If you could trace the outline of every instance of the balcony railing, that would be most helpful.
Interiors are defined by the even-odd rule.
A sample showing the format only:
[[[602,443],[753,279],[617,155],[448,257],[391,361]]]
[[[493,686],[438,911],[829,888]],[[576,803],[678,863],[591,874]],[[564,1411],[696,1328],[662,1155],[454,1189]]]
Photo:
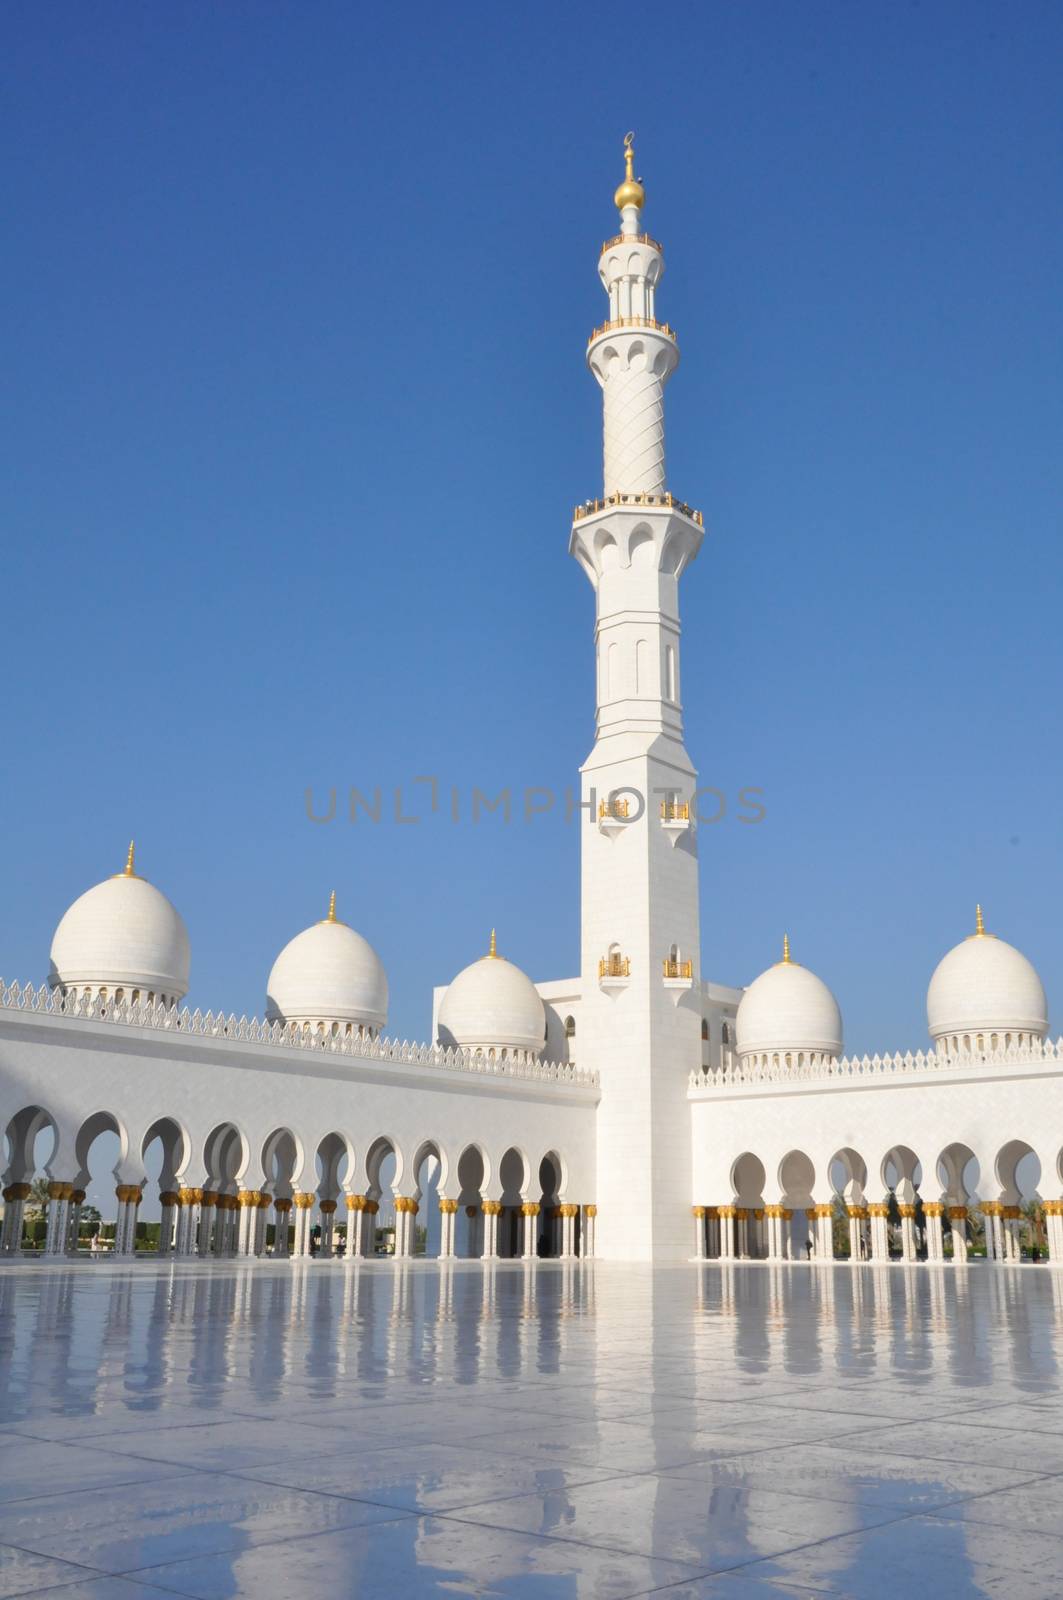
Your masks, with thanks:
[[[688,802],[667,801],[662,801],[660,809],[662,821],[667,822],[688,822],[690,818],[690,807]]]
[[[665,979],[678,980],[690,980],[693,976],[692,961],[665,958],[663,962],[663,972]]]
[[[598,816],[600,820],[611,818],[619,820],[627,819],[630,814],[630,801],[626,799],[614,799],[600,801]]]
[[[601,254],[615,246],[623,244],[640,244],[648,246],[663,255],[663,246],[657,241],[647,234],[629,235],[620,234],[604,241],[602,245]]]
[[[677,333],[671,326],[652,318],[636,317],[624,317],[616,319],[608,320],[594,329],[588,340],[588,346],[603,334],[616,330],[631,328],[641,328],[658,332],[677,342]]]
[[[612,978],[621,979],[630,977],[630,958],[616,954],[613,954],[599,959],[599,978]]]
[[[618,491],[606,497],[586,501],[574,509],[573,520],[577,521],[613,506],[623,505],[657,507],[673,509],[690,518],[698,527],[703,527],[703,514],[686,503],[678,500],[670,493],[655,495],[644,493],[622,493]]]

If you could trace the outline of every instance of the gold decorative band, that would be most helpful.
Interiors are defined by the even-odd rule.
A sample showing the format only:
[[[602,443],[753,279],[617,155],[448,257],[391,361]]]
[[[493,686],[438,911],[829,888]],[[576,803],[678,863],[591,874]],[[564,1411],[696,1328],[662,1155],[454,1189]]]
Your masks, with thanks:
[[[939,1217],[945,1214],[945,1206],[944,1202],[937,1201],[925,1201],[923,1204],[924,1215],[931,1217]]]
[[[293,1196],[293,1202],[296,1209],[303,1210],[310,1210],[314,1205],[317,1197],[311,1193],[299,1193]]]
[[[349,1212],[359,1212],[366,1209],[367,1199],[366,1195],[356,1194],[348,1194],[345,1201],[346,1207]]]
[[[962,1221],[967,1219],[969,1214],[967,1207],[962,1205],[952,1206],[947,1206],[947,1214],[950,1221]]]
[[[490,1216],[496,1216],[502,1213],[503,1207],[501,1201],[491,1200],[484,1200],[482,1203],[482,1209],[485,1215]]]
[[[179,1205],[180,1201],[180,1196],[179,1191],[174,1190],[160,1191],[160,1205],[165,1208]]]
[[[598,1213],[598,1205],[593,1203],[587,1205],[585,1209],[588,1218],[595,1218]]]
[[[334,1214],[337,1209],[337,1201],[327,1199],[320,1201],[319,1208],[322,1214],[328,1216]]]
[[[142,1198],[142,1192],[139,1185],[129,1184],[119,1184],[115,1189],[116,1196],[120,1203],[133,1204],[138,1205]],[[71,1199],[74,1191],[71,1186]]]
[[[273,1201],[274,1209],[281,1214],[286,1214],[292,1210],[292,1200],[289,1198],[278,1198]]]
[[[25,1183],[13,1183],[2,1189],[3,1197],[6,1202],[15,1202],[28,1199],[32,1192],[32,1185]]]
[[[889,1211],[889,1204],[886,1202],[868,1203],[867,1209],[869,1217],[888,1217]]]
[[[451,1215],[456,1214],[459,1208],[459,1202],[455,1199],[440,1198],[439,1203],[439,1209],[442,1214],[447,1215]]]

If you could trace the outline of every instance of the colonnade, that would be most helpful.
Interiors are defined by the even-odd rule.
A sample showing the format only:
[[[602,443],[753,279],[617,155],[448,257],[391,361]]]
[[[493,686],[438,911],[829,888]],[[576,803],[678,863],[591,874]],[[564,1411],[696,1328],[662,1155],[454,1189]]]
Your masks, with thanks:
[[[692,1206],[695,1258],[701,1260],[831,1261],[837,1259],[882,1264],[897,1258],[904,1262],[947,1262],[966,1267],[970,1257],[970,1209],[944,1199],[921,1202],[922,1228],[914,1198],[894,1202],[900,1225],[890,1226],[890,1200],[842,1206],[848,1223],[848,1256],[835,1252],[834,1231],[835,1207],[832,1201],[799,1206],[776,1204],[746,1206],[736,1203]],[[986,1260],[1004,1264],[1021,1262],[1021,1207],[996,1200],[978,1202],[985,1223]],[[1063,1199],[1043,1201],[1050,1260],[1063,1265]],[[795,1240],[793,1218],[800,1215],[807,1221]],[[951,1255],[945,1253],[945,1218],[951,1235]]]
[[[162,1190],[158,1255],[185,1258],[287,1257],[332,1259],[337,1253],[337,1200],[303,1192],[275,1196],[264,1190],[238,1190],[234,1195],[199,1187]],[[538,1260],[542,1205],[528,1201],[511,1208],[499,1200],[488,1199],[465,1207],[471,1256],[491,1261],[511,1256],[527,1261]],[[570,1261],[594,1255],[597,1206],[566,1203],[548,1208],[545,1233],[550,1257]],[[81,1207],[86,1193],[66,1183],[49,1183],[44,1254],[50,1257],[77,1254]],[[369,1194],[341,1195],[346,1217],[346,1257],[374,1257],[380,1201]],[[136,1253],[136,1224],[144,1190],[137,1184],[119,1184],[115,1191],[118,1204],[113,1251],[115,1258],[132,1258]],[[3,1191],[5,1203],[0,1254],[10,1256],[19,1253],[30,1184],[9,1184]],[[420,1197],[395,1195],[394,1258],[408,1260],[415,1256]],[[458,1199],[439,1197],[440,1235],[439,1259],[456,1259]],[[501,1222],[507,1211],[516,1215],[516,1249],[512,1253],[501,1249]],[[271,1211],[275,1230],[271,1247],[267,1241]],[[321,1233],[314,1251],[315,1208]]]

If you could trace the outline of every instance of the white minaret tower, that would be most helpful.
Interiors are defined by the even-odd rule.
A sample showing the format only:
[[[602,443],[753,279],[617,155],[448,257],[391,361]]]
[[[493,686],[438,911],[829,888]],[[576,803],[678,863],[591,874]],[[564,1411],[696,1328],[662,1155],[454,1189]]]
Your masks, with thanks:
[[[598,272],[609,299],[609,318],[590,338],[586,359],[604,394],[604,495],[577,508],[569,546],[597,592],[597,741],[582,770],[582,987],[580,1063],[601,1073],[602,1099],[598,1120],[597,1254],[616,1260],[682,1259],[690,1254],[691,1134],[686,1094],[689,1072],[700,1063],[701,1029],[698,886],[693,796],[697,777],[683,744],[680,695],[678,579],[703,542],[702,517],[666,490],[663,408],[664,386],[679,361],[675,333],[655,318],[655,295],[664,266],[661,245],[639,230],[645,191],[633,172],[633,134],[625,138],[626,178],[615,193],[622,231],[603,245]]]

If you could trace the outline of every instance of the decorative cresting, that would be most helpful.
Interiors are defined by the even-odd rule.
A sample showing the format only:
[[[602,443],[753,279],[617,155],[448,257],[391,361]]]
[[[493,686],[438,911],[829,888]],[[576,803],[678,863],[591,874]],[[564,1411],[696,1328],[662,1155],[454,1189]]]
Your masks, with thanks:
[[[690,1091],[717,1090],[725,1092],[730,1088],[752,1084],[816,1082],[831,1079],[851,1080],[902,1077],[932,1073],[948,1073],[959,1075],[973,1067],[1051,1067],[1063,1063],[1063,1040],[1063,1035],[1055,1041],[1034,1039],[1021,1047],[978,1049],[973,1045],[948,1056],[923,1051],[858,1057],[843,1057],[830,1062],[783,1064],[742,1063],[737,1061],[718,1069],[692,1070],[689,1080]]]
[[[551,1063],[538,1060],[496,1059],[479,1052],[430,1046],[403,1041],[363,1038],[356,1035],[334,1037],[305,1032],[296,1024],[270,1023],[242,1016],[143,1003],[110,1003],[104,999],[66,995],[45,985],[7,983],[0,977],[0,1010],[35,1012],[109,1025],[143,1028],[185,1036],[235,1040],[269,1048],[321,1052],[337,1056],[398,1065],[414,1065],[482,1076],[515,1078],[596,1088],[600,1079],[598,1073],[579,1068],[573,1063]]]

